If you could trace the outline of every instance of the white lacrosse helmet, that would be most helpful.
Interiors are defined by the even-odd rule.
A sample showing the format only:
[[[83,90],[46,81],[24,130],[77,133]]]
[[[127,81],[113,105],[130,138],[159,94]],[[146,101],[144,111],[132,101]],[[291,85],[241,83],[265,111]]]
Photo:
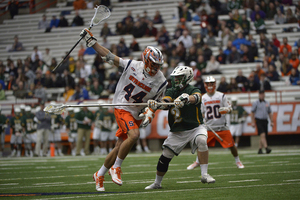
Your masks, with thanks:
[[[206,77],[205,81],[204,85],[205,83],[205,88],[208,93],[213,93],[215,91],[216,87],[216,81],[214,77],[213,76],[209,76],[207,77]],[[212,86],[208,86],[208,83],[213,83],[213,84]]]
[[[26,112],[30,112],[31,111],[31,107],[30,106],[26,106],[25,109]]]
[[[21,110],[25,110],[26,107],[25,104],[21,104],[20,107]]]
[[[79,107],[75,107],[77,108],[74,108],[74,113],[76,113],[80,112],[80,108]]]
[[[159,49],[151,46],[147,46],[143,53],[142,52],[142,56],[144,64],[144,68],[147,73],[151,76],[154,76],[164,63],[163,55]]]
[[[172,71],[173,72],[169,75],[173,77],[172,82],[172,87],[177,88],[175,89],[180,89],[184,87],[192,81],[194,76],[193,73],[193,69],[191,67],[185,66],[178,66]]]
[[[35,112],[39,112],[41,109],[40,105],[39,107],[38,105],[35,109]]]
[[[56,105],[56,101],[50,101],[50,105]]]
[[[69,112],[74,112],[74,107],[68,107],[66,110]]]
[[[21,109],[18,107],[14,108],[14,110],[15,116],[20,117],[21,113]]]

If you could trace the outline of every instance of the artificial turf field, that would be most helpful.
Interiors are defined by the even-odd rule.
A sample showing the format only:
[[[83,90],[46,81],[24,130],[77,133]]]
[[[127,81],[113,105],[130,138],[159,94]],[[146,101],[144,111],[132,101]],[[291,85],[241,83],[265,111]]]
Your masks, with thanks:
[[[97,192],[95,189],[95,184],[92,178],[93,173],[101,167],[105,157],[101,156],[72,157],[70,156],[50,158],[2,158],[0,161],[0,199],[110,199],[125,200],[162,199],[166,200],[173,199],[183,200],[190,199],[223,199],[227,200],[238,199],[247,199],[251,200],[264,199],[282,199],[286,200],[293,199],[300,199],[300,147],[291,149],[283,148],[273,149],[272,153],[268,155],[258,155],[256,150],[239,150],[240,158],[245,166],[245,169],[237,169],[234,159],[229,150],[218,148],[214,148],[210,149],[209,165],[208,173],[216,179],[216,183],[212,184],[202,184],[200,181],[200,168],[189,171],[185,168],[195,160],[195,156],[186,150],[172,160],[170,164],[169,169],[163,180],[162,185],[163,189],[157,190],[145,190],[144,188],[154,182],[155,177],[156,165],[161,152],[146,154],[139,154],[131,153],[123,163],[122,168],[123,173],[122,178],[123,182],[123,186],[118,186],[112,182],[110,176],[106,173],[104,185],[106,192]]]

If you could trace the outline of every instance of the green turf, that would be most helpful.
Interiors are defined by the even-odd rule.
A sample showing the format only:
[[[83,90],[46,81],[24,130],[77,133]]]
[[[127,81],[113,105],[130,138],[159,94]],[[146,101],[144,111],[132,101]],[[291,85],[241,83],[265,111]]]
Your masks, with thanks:
[[[122,168],[123,173],[122,177],[123,181],[123,186],[119,186],[111,182],[110,175],[106,175],[104,184],[106,191],[102,193],[95,190],[95,185],[92,178],[93,173],[100,168],[104,160],[103,156],[72,157],[70,156],[50,158],[5,158],[0,160],[0,198],[7,194],[25,194],[36,193],[37,196],[7,197],[3,199],[97,199],[101,198],[110,199],[126,200],[157,199],[185,199],[223,199],[227,200],[238,199],[247,199],[251,200],[256,199],[300,199],[300,150],[296,149],[274,149],[272,153],[268,155],[258,155],[255,151],[247,150],[239,150],[241,160],[245,166],[245,169],[237,169],[234,159],[228,150],[224,149],[210,149],[209,168],[208,172],[216,179],[216,183],[212,184],[202,184],[200,181],[200,168],[189,171],[185,168],[195,160],[195,156],[186,151],[174,158],[170,164],[168,173],[165,176],[162,183],[163,189],[159,190],[144,190],[144,188],[152,183],[155,178],[156,164],[160,155],[160,152],[149,154],[130,154],[123,163]]]

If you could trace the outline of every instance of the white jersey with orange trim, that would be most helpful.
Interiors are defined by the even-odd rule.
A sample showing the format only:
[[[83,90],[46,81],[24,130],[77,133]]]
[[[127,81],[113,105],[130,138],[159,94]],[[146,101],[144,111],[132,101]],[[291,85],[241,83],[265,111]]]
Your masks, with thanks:
[[[225,114],[221,115],[219,112],[219,108],[224,107],[231,107],[231,105],[226,96],[224,93],[216,91],[211,97],[207,93],[202,96],[202,100],[201,109],[203,114],[204,112],[204,120],[205,118],[207,124],[216,131],[226,130],[230,130],[229,129],[227,125],[226,116]]]
[[[119,103],[146,103],[150,99],[160,100],[164,95],[166,89],[167,83],[166,79],[161,71],[159,71],[153,76],[148,75],[144,70],[144,63],[141,61],[130,60],[119,58],[119,65],[124,68],[122,75],[119,80],[114,96],[113,101],[114,104]],[[145,106],[117,106],[114,108],[126,110],[131,113],[134,118],[138,120],[143,119],[138,116],[141,111]]]

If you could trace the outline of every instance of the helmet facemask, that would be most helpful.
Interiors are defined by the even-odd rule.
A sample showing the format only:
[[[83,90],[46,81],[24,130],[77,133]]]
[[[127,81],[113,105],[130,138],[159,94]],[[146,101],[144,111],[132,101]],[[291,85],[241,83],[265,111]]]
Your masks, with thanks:
[[[151,76],[154,76],[159,70],[164,62],[162,53],[161,53],[159,49],[149,46],[144,50],[143,55],[144,68],[147,73]]]

